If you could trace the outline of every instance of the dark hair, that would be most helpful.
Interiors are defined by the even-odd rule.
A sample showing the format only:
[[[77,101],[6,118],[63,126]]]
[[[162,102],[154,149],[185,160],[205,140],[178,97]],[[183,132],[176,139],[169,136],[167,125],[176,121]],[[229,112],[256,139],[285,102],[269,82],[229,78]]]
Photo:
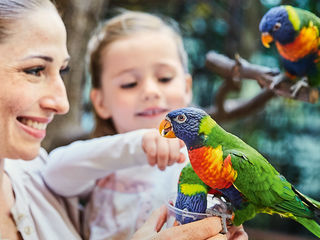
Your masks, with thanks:
[[[173,19],[163,18],[152,14],[135,11],[122,10],[120,14],[100,24],[92,36],[88,44],[87,60],[91,79],[92,88],[101,89],[101,82],[102,64],[101,59],[102,55],[102,51],[115,41],[135,34],[141,32],[156,32],[163,31],[171,36],[174,40],[177,46],[178,54],[185,72],[188,72],[188,63],[187,54],[184,48],[182,39],[178,25]],[[95,111],[96,126],[92,137],[97,137],[107,135],[112,135],[117,133],[114,126],[112,119],[101,119]]]
[[[53,4],[50,0],[0,0],[0,43],[4,42],[4,41],[10,34],[10,29],[12,24],[16,21],[22,18],[31,11],[41,8],[46,7],[53,6],[51,7],[55,8]]]

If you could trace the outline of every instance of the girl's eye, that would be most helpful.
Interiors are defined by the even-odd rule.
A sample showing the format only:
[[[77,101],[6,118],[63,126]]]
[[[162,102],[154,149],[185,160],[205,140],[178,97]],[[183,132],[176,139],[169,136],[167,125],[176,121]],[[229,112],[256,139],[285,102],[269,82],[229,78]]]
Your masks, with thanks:
[[[66,74],[70,71],[70,67],[68,66],[66,66],[66,67],[60,70],[60,75],[62,76]]]
[[[167,83],[167,82],[171,81],[172,78],[170,77],[161,77],[163,78],[159,78],[159,81],[163,83]]]
[[[128,89],[133,88],[136,86],[137,86],[137,82],[132,82],[130,83],[122,84],[120,87],[124,89]]]
[[[45,67],[39,66],[40,67],[36,67],[22,70],[27,74],[32,75],[39,77],[41,76],[41,74],[45,69]]]

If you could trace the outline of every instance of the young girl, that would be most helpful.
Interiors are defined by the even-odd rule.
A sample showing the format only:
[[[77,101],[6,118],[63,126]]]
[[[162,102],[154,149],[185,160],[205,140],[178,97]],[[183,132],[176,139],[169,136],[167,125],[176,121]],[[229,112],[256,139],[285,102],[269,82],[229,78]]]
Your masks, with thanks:
[[[127,11],[104,23],[93,36],[89,42],[90,68],[92,83],[91,99],[96,113],[96,127],[93,133],[94,137],[126,132],[143,128],[157,128],[160,122],[169,111],[186,106],[190,103],[192,95],[191,86],[192,82],[191,77],[187,70],[187,55],[184,49],[181,37],[173,27],[159,18],[151,14]],[[88,221],[92,239],[129,239],[134,231],[142,224],[153,209],[158,207],[165,202],[169,194],[176,191],[179,174],[184,164],[170,166],[164,172],[147,165],[130,168],[115,172],[98,181],[92,196],[91,203],[87,210]]]
[[[86,238],[95,239],[131,239],[132,235],[146,220],[152,210],[163,205],[171,193],[176,192],[178,177],[185,164],[172,164],[176,162],[182,162],[186,157],[179,152],[183,144],[176,139],[163,139],[156,129],[161,121],[168,112],[174,109],[184,107],[190,104],[192,96],[192,79],[187,70],[187,56],[179,33],[169,24],[154,15],[137,12],[126,11],[104,23],[96,31],[88,45],[90,71],[92,82],[91,99],[95,110],[96,120],[96,127],[93,133],[93,137],[112,135],[108,137],[97,138],[87,141],[74,143],[69,146],[57,149],[50,154],[52,161],[44,176],[47,183],[54,191],[65,196],[71,196],[91,191],[90,201],[85,210]],[[141,152],[145,151],[149,164],[141,165],[144,161]],[[132,164],[140,161],[136,158],[141,158],[139,167]],[[116,170],[122,164],[122,170]],[[109,137],[109,144],[104,140]],[[158,163],[158,168],[152,166]]]

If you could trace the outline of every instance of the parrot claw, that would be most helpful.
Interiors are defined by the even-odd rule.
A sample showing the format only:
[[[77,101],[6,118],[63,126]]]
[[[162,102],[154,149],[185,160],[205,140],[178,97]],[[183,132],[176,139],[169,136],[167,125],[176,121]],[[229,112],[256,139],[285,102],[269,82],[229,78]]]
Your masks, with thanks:
[[[303,77],[302,79],[297,82],[292,86],[290,88],[291,91],[293,91],[291,95],[291,97],[295,98],[297,94],[302,87],[309,87],[309,85],[307,81],[308,81],[307,77]]]
[[[286,79],[285,76],[281,75],[276,76],[274,77],[274,81],[269,85],[269,89],[272,90],[278,85]]]
[[[212,209],[208,209],[207,208],[206,213],[210,214],[214,216],[218,216],[222,219],[221,220],[222,229],[220,233],[225,234],[228,232],[228,228],[227,228],[232,217],[232,216],[233,215],[219,212],[215,211],[217,210]]]

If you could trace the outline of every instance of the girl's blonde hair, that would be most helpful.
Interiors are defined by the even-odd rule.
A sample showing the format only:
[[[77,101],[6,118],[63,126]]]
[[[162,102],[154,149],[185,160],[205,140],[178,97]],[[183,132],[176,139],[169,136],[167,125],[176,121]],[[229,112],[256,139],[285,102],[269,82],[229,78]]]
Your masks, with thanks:
[[[87,58],[91,80],[92,88],[101,88],[102,60],[102,52],[111,44],[119,39],[131,36],[137,33],[150,31],[153,32],[157,32],[161,31],[171,35],[176,43],[180,59],[185,72],[188,72],[188,65],[187,54],[184,48],[182,38],[177,23],[173,20],[168,18],[166,19],[150,14],[136,11],[122,11],[122,13],[100,24],[95,31],[88,44],[88,49]],[[113,125],[112,119],[103,119],[98,116],[95,111],[96,126],[92,137],[96,137],[108,135],[112,135],[117,133]]]

